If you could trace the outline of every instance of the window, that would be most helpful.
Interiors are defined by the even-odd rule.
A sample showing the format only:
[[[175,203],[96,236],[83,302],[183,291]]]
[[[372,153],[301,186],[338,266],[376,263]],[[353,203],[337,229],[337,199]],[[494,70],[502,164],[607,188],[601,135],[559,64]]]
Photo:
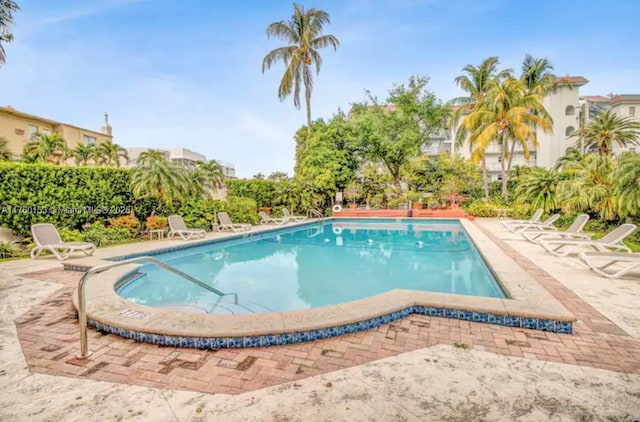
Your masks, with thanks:
[[[574,106],[570,105],[566,107],[565,112],[566,115],[571,116],[575,114],[575,110]]]
[[[568,138],[575,130],[576,129],[572,126],[568,126],[565,131],[565,134]]]
[[[47,135],[51,135],[51,130],[47,129],[44,129],[44,128],[40,130],[41,133]]]
[[[96,137],[87,135],[83,135],[83,141],[85,145],[95,145],[96,143]]]
[[[635,106],[631,106],[630,108],[629,106],[629,116],[631,117],[635,117],[635,113],[636,109]]]
[[[29,139],[32,139],[38,132],[38,126],[36,125],[29,124],[28,127],[28,135]]]

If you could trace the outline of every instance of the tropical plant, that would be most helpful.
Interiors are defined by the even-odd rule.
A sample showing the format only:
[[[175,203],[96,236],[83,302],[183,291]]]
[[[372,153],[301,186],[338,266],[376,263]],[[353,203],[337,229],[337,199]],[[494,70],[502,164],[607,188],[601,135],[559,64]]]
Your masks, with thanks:
[[[13,23],[13,14],[21,9],[14,0],[0,0],[0,66],[4,64],[6,60],[6,55],[3,43],[12,42],[14,37],[11,31],[11,26]]]
[[[465,74],[459,76],[454,79],[455,83],[464,91],[468,93],[468,96],[455,98],[449,102],[456,106],[450,123],[451,126],[455,127],[463,116],[468,114],[480,104],[484,102],[490,86],[490,82],[496,79],[500,80],[508,77],[512,74],[510,69],[498,71],[497,67],[499,63],[498,57],[489,57],[482,62],[479,66],[466,65],[462,70]],[[484,154],[482,154],[481,161],[483,185],[485,198],[489,198],[489,191],[487,169]],[[460,148],[467,140],[469,133],[464,126],[460,126],[456,132],[456,145]],[[473,150],[474,145],[470,142],[469,147]]]
[[[23,149],[23,159],[28,162],[43,162],[55,164],[59,164],[65,160],[69,150],[66,141],[59,133],[55,132],[51,134],[36,133],[31,140],[29,140]]]
[[[253,179],[260,180],[264,180],[265,178],[264,174],[260,172],[258,173],[253,175],[252,178]]]
[[[604,220],[613,220],[617,217],[618,199],[615,192],[617,162],[609,155],[586,154],[580,160],[567,162],[562,170],[569,176],[569,180],[565,180],[560,183],[561,197],[565,211],[582,212],[595,212]]]
[[[96,153],[101,165],[112,166],[120,167],[122,159],[126,164],[129,160],[127,150],[123,147],[117,144],[110,140],[99,145]]]
[[[619,214],[623,217],[632,217],[630,216],[640,217],[640,154],[627,152],[620,155],[618,162],[618,170],[615,177],[616,183],[615,188],[615,192],[618,198],[618,206]]]
[[[289,177],[287,173],[282,171],[275,171],[273,172],[267,176],[267,180],[278,182],[289,179]]]
[[[557,79],[553,72],[553,67],[547,58],[535,58],[527,53],[522,65],[522,72],[520,78],[528,92],[544,96],[557,87]]]
[[[278,97],[282,101],[292,94],[295,107],[300,109],[300,96],[302,85],[304,85],[307,123],[307,131],[311,133],[311,95],[313,87],[313,73],[310,66],[315,65],[316,74],[319,73],[322,63],[322,58],[317,49],[331,46],[336,50],[339,45],[339,41],[335,36],[322,34],[325,25],[330,24],[330,17],[327,12],[314,8],[305,10],[304,6],[294,3],[292,17],[287,21],[272,22],[266,29],[267,37],[278,37],[289,44],[271,51],[263,58],[262,67],[263,73],[276,63],[281,61],[285,64],[286,68],[278,90]]]
[[[90,161],[97,162],[97,156],[98,152],[95,144],[78,144],[71,152],[74,158],[76,165],[88,165]]]
[[[155,197],[162,203],[166,205],[170,205],[175,201],[181,201],[191,191],[189,182],[185,168],[169,161],[165,157],[165,152],[158,150],[148,150],[140,154],[138,158],[138,163],[133,172],[131,179],[133,195],[137,200],[147,197]]]
[[[611,110],[607,110],[602,112],[588,122],[585,127],[583,136],[585,149],[596,148],[600,155],[606,155],[611,154],[614,144],[623,147],[630,145],[637,145],[640,141],[640,124],[629,117],[620,116]],[[576,147],[581,147],[580,131],[576,130],[570,134],[570,137],[577,137]]]
[[[12,155],[9,149],[8,145],[8,141],[5,137],[0,137],[0,161],[9,161],[12,157]]]
[[[506,164],[509,157],[509,141],[519,144],[522,148],[525,158],[529,159],[529,141],[534,148],[538,146],[536,129],[539,128],[546,132],[552,131],[552,124],[547,112],[542,104],[542,95],[528,92],[522,81],[511,77],[503,81],[496,79],[490,81],[486,99],[465,116],[461,124],[465,132],[469,133],[469,141],[473,147],[472,158],[477,161],[481,160],[487,147],[493,142],[497,143],[501,158],[502,194],[506,202],[509,198],[508,183],[510,169]]]
[[[517,177],[517,184],[515,190],[516,199],[521,202],[525,202],[536,208],[542,208],[547,212],[559,209],[560,205],[558,188],[560,181],[560,174],[554,170],[549,170],[542,168],[535,168],[531,171],[527,172]]]
[[[216,160],[211,160],[207,162],[198,162],[194,168],[190,171],[189,175],[190,183],[194,191],[194,194],[207,198],[211,198],[215,192],[222,187],[222,181],[224,176],[222,167]]]

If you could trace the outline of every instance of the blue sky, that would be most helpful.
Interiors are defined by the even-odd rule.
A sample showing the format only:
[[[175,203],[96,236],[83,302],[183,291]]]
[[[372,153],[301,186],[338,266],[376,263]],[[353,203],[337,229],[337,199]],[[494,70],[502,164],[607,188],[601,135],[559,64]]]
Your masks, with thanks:
[[[11,105],[19,110],[98,130],[108,110],[116,141],[124,146],[187,147],[213,158],[234,163],[240,177],[280,170],[292,173],[295,146],[292,135],[305,121],[304,110],[297,111],[290,100],[281,103],[276,96],[282,66],[261,74],[261,61],[265,53],[281,44],[278,40],[266,40],[265,29],[269,22],[290,17],[292,6],[290,1],[124,0],[23,0],[14,28],[15,42],[7,46],[7,64],[0,69],[0,104]],[[553,0],[394,0],[328,0],[303,3],[308,7],[316,6],[331,13],[332,23],[326,30],[341,40],[339,51],[323,50],[324,64],[316,83],[312,101],[313,117],[329,117],[340,107],[348,110],[350,103],[363,100],[365,88],[382,97],[393,83],[404,82],[412,73],[430,76],[430,88],[444,101],[460,94],[452,80],[466,63],[476,64],[489,55],[499,56],[504,67],[518,68],[525,53],[549,57],[559,75],[583,75],[591,82],[581,89],[581,94],[640,93],[640,46],[637,29],[640,12],[639,1]]]

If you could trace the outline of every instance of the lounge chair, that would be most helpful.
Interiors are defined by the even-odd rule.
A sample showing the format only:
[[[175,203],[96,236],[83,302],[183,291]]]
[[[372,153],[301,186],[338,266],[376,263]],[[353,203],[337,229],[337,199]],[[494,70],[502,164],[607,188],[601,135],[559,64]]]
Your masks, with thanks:
[[[31,230],[32,238],[36,245],[31,251],[30,255],[32,259],[37,259],[43,251],[49,251],[59,260],[64,260],[71,254],[77,251],[82,251],[85,255],[90,256],[95,252],[96,246],[88,242],[63,242],[58,233],[54,225],[47,223],[39,223],[31,226]]]
[[[527,223],[540,222],[540,218],[542,217],[544,211],[542,208],[538,208],[540,209],[537,209],[529,220],[511,220],[503,222],[502,221],[503,226],[507,227],[513,224],[523,224]]]
[[[219,230],[221,231],[230,230],[235,232],[242,231],[250,231],[252,226],[248,224],[233,223],[229,216],[227,212],[219,212],[218,214]]]
[[[557,256],[566,256],[570,254],[575,254],[582,251],[586,248],[600,252],[615,251],[621,251],[632,252],[622,241],[636,230],[636,225],[627,223],[620,226],[612,231],[602,238],[597,240],[587,239],[541,239],[540,244],[549,252]]]
[[[284,217],[286,221],[297,222],[306,221],[309,219],[305,216],[297,216],[293,215],[285,208],[282,209],[282,210]]]
[[[276,224],[280,225],[285,223],[286,222],[285,218],[278,218],[269,216],[266,212],[262,211],[259,211],[259,215],[261,218],[260,224]]]
[[[564,231],[556,231],[554,226],[546,227],[541,227],[537,229],[519,232],[527,240],[533,243],[539,243],[542,238],[549,239],[590,239],[591,234],[581,232],[590,218],[588,214],[578,215],[571,225]]]
[[[595,272],[603,277],[612,278],[619,278],[632,270],[637,268],[640,272],[640,253],[603,252],[584,252],[579,254],[579,258]],[[605,270],[615,264],[622,264],[623,266],[617,272],[605,271]],[[607,263],[601,266],[597,266],[595,262],[599,260]]]
[[[189,240],[195,237],[204,238],[206,234],[205,230],[201,229],[191,228],[187,228],[183,218],[179,215],[173,215],[168,217],[168,222],[170,230],[168,234],[168,238],[171,239],[178,234],[183,240]]]
[[[544,230],[557,231],[557,228],[553,226],[553,223],[560,218],[560,214],[554,214],[544,221],[534,222],[520,223],[514,224],[507,226],[507,229],[512,232],[519,233],[532,230],[534,231],[539,230]]]

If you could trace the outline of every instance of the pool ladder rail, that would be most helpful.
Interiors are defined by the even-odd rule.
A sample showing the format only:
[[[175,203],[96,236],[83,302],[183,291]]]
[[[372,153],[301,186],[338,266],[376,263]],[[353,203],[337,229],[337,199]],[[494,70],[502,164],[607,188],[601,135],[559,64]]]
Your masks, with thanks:
[[[115,267],[146,261],[152,263],[177,275],[194,284],[219,296],[216,306],[224,296],[233,296],[233,304],[241,307],[253,312],[250,308],[245,307],[238,302],[238,297],[237,293],[225,293],[199,280],[192,276],[181,271],[174,267],[169,265],[164,262],[150,256],[141,256],[133,258],[93,267],[87,270],[81,278],[78,284],[78,314],[80,333],[80,354],[76,357],[79,359],[85,359],[92,355],[88,348],[87,327],[85,286],[89,278],[94,274],[100,273]],[[265,306],[255,304],[268,310]]]

